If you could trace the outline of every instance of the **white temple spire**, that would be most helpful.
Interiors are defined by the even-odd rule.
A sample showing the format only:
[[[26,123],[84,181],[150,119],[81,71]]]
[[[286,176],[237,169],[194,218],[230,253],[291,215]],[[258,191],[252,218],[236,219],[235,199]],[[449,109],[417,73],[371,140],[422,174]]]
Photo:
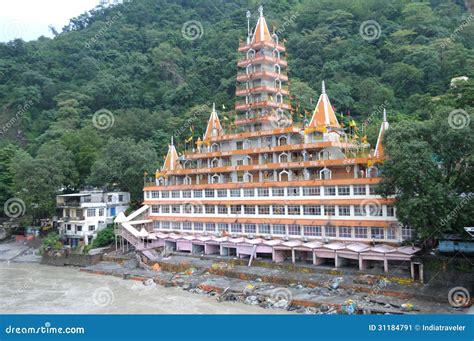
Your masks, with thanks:
[[[258,10],[260,17],[263,17],[263,7],[261,4],[258,9]]]
[[[325,94],[326,94],[325,82],[323,79],[322,84],[322,92],[320,93]]]

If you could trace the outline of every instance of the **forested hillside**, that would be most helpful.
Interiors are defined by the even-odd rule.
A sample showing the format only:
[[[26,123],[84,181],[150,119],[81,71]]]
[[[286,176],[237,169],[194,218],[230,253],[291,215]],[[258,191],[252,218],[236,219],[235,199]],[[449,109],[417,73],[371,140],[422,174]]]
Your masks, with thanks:
[[[144,171],[153,172],[159,167],[172,134],[181,152],[186,138],[202,134],[213,101],[223,116],[231,117],[235,97],[237,46],[247,31],[246,10],[252,10],[252,24],[257,16],[257,7],[263,3],[266,19],[286,45],[293,105],[300,113],[312,109],[319,95],[321,81],[326,80],[327,91],[339,116],[356,118],[360,130],[368,119],[367,133],[370,142],[374,142],[381,117],[381,108],[385,106],[394,131],[393,154],[402,157],[411,150],[397,151],[404,139],[425,144],[434,150],[426,152],[434,170],[448,157],[450,177],[455,173],[463,179],[453,188],[452,177],[445,181],[451,193],[472,192],[472,120],[461,129],[452,129],[451,145],[436,149],[431,129],[447,128],[448,113],[461,108],[471,119],[474,99],[474,20],[462,1],[365,0],[361,1],[332,0],[224,1],[178,1],[136,0],[112,8],[99,8],[75,18],[52,39],[43,37],[31,42],[17,40],[0,45],[0,171],[0,202],[18,195],[40,215],[50,213],[54,205],[54,195],[59,190],[75,190],[87,185],[118,187],[131,191],[134,199],[140,199]],[[112,114],[113,122],[103,122],[107,129],[97,129],[92,116],[99,110]],[[197,35],[190,40],[182,25],[191,20],[199,22]],[[376,32],[364,32],[360,25],[369,19],[377,22]],[[470,79],[450,86],[451,78],[466,75]],[[441,155],[446,149],[459,151],[456,157]],[[386,186],[386,192],[394,191],[394,186]],[[436,189],[441,193],[448,190],[444,187]],[[397,134],[397,121],[402,130]],[[195,132],[187,128],[191,122]],[[439,205],[446,205],[440,198]]]

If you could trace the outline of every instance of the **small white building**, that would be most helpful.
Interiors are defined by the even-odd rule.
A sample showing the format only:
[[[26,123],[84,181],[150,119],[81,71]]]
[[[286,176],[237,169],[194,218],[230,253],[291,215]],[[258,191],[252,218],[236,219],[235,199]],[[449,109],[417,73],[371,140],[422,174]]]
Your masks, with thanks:
[[[72,246],[77,246],[81,241],[86,245],[90,243],[95,236],[97,232],[104,228],[109,224],[113,222],[114,217],[123,212],[129,207],[130,199],[130,194],[127,192],[107,192],[95,189],[82,191],[78,193],[58,195],[57,198],[58,222],[58,228],[61,235],[66,238],[68,244]]]

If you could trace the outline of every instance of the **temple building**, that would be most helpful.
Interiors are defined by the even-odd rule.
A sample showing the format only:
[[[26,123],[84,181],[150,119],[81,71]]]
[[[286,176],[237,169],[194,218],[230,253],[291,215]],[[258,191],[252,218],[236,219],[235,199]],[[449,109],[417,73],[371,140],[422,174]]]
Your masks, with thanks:
[[[235,109],[236,113],[232,128],[224,127],[214,105],[210,115],[205,133],[196,143],[194,148],[179,155],[173,143],[169,145],[164,163],[153,178],[146,179],[144,190],[144,205],[129,217],[119,216],[116,222],[120,224],[117,232],[123,248],[124,242],[140,250],[162,247],[178,252],[267,259],[277,262],[305,262],[317,265],[327,263],[336,267],[351,263],[363,270],[379,261],[387,272],[390,264],[409,261],[419,249],[412,246],[401,246],[403,241],[411,238],[411,230],[398,223],[393,198],[385,199],[376,194],[375,187],[380,182],[379,167],[384,161],[383,141],[384,133],[389,127],[385,110],[375,149],[357,138],[340,125],[323,80],[320,96],[312,114],[305,122],[293,123],[284,46],[275,33],[270,33],[261,7],[257,23],[237,49],[239,53]]]

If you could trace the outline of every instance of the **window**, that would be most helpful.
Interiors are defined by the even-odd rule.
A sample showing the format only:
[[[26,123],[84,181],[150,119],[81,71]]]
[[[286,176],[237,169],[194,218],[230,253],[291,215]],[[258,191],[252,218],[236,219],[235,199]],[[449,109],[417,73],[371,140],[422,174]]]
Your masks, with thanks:
[[[268,205],[259,205],[258,208],[258,214],[262,215],[266,215],[270,214],[270,206]]]
[[[169,191],[162,191],[161,193],[161,197],[164,198],[169,198],[170,196]]]
[[[254,224],[245,224],[244,227],[244,232],[247,233],[255,234],[256,232],[256,225]]]
[[[338,186],[338,195],[341,196],[349,196],[350,194],[350,186]]]
[[[361,205],[355,205],[354,208],[354,215],[357,216],[366,216],[366,211],[365,206]]]
[[[231,205],[231,214],[241,214],[242,212],[242,206],[240,205]]]
[[[272,196],[284,196],[284,188],[272,188]]]
[[[159,229],[160,227],[160,221],[154,221],[153,225],[154,229]]]
[[[288,205],[288,215],[300,215],[300,206],[298,205]]]
[[[364,185],[354,185],[353,187],[354,195],[366,195],[366,186]]]
[[[371,227],[371,238],[378,239],[384,239],[384,229],[380,227]]]
[[[172,205],[171,210],[172,208],[172,213],[180,213],[180,205]]]
[[[304,206],[303,207],[303,214],[306,215],[321,215],[321,207],[318,205],[306,205]]]
[[[243,148],[243,141],[237,141],[236,144],[236,149],[238,150],[242,150]]]
[[[214,223],[206,223],[205,230],[209,232],[214,232],[216,228],[216,224]]]
[[[162,205],[161,208],[161,212],[164,213],[170,213],[170,205]]]
[[[333,205],[325,205],[324,208],[324,215],[330,216],[334,216],[335,214],[335,206]]]
[[[412,239],[412,229],[408,227],[403,227],[402,230],[402,240]]]
[[[388,228],[387,231],[387,239],[392,239],[392,240],[397,238],[396,235],[396,229],[394,228]]]
[[[288,234],[291,235],[301,235],[301,226],[299,225],[289,225],[288,228]]]
[[[340,226],[339,229],[339,237],[342,238],[351,238],[352,236],[352,227],[346,226]]]
[[[259,224],[258,226],[258,230],[260,234],[270,234],[270,225],[268,224]]]
[[[269,195],[269,189],[267,188],[258,188],[258,196],[261,197],[268,197]]]
[[[172,229],[176,230],[180,230],[181,226],[181,223],[179,222],[172,222]]]
[[[336,194],[336,187],[334,186],[328,186],[324,187],[324,194],[327,196],[335,196]]]
[[[321,226],[313,226],[305,225],[303,229],[305,237],[306,236],[320,236],[322,235],[322,231]]]
[[[394,206],[390,205],[388,205],[386,206],[387,212],[387,216],[390,217],[394,217],[395,215],[395,210]]]
[[[303,190],[303,195],[306,196],[319,196],[320,194],[320,187],[304,187]]]
[[[244,164],[244,160],[243,159],[239,159],[236,161],[236,165],[239,166],[245,165]]]
[[[202,190],[194,190],[193,193],[193,197],[196,198],[202,198]]]
[[[160,206],[158,205],[152,205],[152,213],[159,213],[160,209]]]
[[[339,216],[350,216],[350,206],[346,205],[339,205],[338,212],[339,210]]]
[[[236,233],[242,233],[242,228],[241,224],[237,223],[232,223],[231,226],[231,231],[229,232]]]
[[[96,209],[92,208],[92,209],[90,208],[88,209],[87,210],[87,215],[88,217],[92,217],[96,216]]]
[[[213,205],[205,205],[205,213],[208,214],[214,214],[215,212],[215,206]]]
[[[285,215],[285,206],[283,205],[273,205],[273,214],[276,215]]]
[[[218,226],[218,231],[220,232],[224,231],[228,231],[228,227],[226,223],[219,223]]]
[[[276,224],[274,225],[273,226],[273,234],[285,235],[286,233],[285,225],[281,224]]]
[[[189,231],[192,230],[192,223],[190,222],[183,222],[183,226],[182,229],[185,230]]]
[[[228,214],[228,209],[226,205],[218,205],[218,214]]]
[[[376,185],[369,185],[369,194],[372,195],[376,195]]]
[[[95,225],[89,225],[88,228],[89,231],[94,231],[95,229]]]
[[[201,222],[195,222],[194,225],[194,230],[197,231],[203,231],[203,223]]]
[[[77,232],[81,232],[82,230],[82,226],[76,226],[76,228]]]
[[[104,208],[99,208],[99,212],[98,215],[100,216],[104,216]]]
[[[203,213],[203,209],[202,205],[194,205],[193,207],[195,215],[196,214],[201,214]]]
[[[121,202],[123,201],[123,195],[119,195],[118,198],[119,198],[118,201]]]
[[[247,197],[253,197],[255,196],[255,192],[254,188],[245,188],[244,191],[244,196]]]
[[[215,196],[215,192],[214,189],[206,189],[205,192],[205,197],[208,198],[212,198]]]
[[[172,198],[180,198],[180,191],[172,191],[171,194]]]
[[[255,206],[253,205],[244,205],[244,213],[247,214],[255,214]]]
[[[367,235],[368,231],[367,227],[355,227],[354,230],[355,234],[355,238],[366,239],[367,239]]]
[[[184,205],[183,206],[183,213],[191,214],[192,213],[192,209],[193,205],[189,203],[188,203]]]
[[[107,198],[108,202],[112,202],[112,195],[108,195]],[[85,202],[89,202],[91,201],[90,197],[85,197],[84,200]]]
[[[218,189],[217,192],[217,196],[220,197],[227,197],[227,189]]]
[[[170,229],[170,222],[168,221],[163,221],[161,224],[161,228],[164,229]]]
[[[239,197],[241,196],[241,192],[240,189],[231,189],[230,192],[230,196],[233,197]]]
[[[336,237],[336,227],[332,226],[325,226],[325,236],[328,237]]]
[[[159,198],[159,191],[151,191],[151,197],[154,198]]]
[[[300,188],[298,187],[290,187],[286,190],[288,191],[288,196],[299,196],[300,194]]]

